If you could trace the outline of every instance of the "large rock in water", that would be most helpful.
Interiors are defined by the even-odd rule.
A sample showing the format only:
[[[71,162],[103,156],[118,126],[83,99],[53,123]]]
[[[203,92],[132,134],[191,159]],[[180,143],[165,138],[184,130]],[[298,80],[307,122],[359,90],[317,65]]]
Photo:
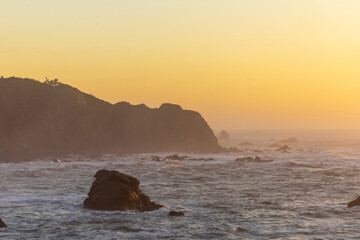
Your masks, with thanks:
[[[0,228],[6,228],[7,226],[2,220],[0,217]]]
[[[218,140],[222,141],[226,140],[224,141],[228,141],[230,138],[230,136],[228,132],[224,130],[221,130],[221,131],[218,137]]]
[[[122,211],[129,210],[150,211],[158,209],[163,206],[150,201],[149,197],[143,193],[139,187],[140,182],[137,178],[121,173],[117,171],[99,170],[95,175],[96,180],[93,183],[87,198],[85,200],[83,205],[87,208],[97,210],[118,210]]]
[[[360,206],[360,197],[358,197],[358,198],[348,203],[347,207],[350,208],[356,206]]]

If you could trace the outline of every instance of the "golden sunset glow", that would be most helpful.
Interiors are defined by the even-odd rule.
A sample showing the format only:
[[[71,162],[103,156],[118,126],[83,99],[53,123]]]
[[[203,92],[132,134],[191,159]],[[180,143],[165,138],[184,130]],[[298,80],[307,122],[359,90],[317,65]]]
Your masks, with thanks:
[[[183,0],[179,1],[153,0],[119,1],[115,0],[97,1],[77,1],[5,0],[0,3],[1,12],[0,17],[0,75],[32,78],[43,81],[45,77],[54,78],[110,102],[127,101],[133,104],[145,103],[150,107],[158,107],[164,102],[176,103],[187,109],[199,111],[214,129],[279,128],[360,128],[360,0],[277,0],[271,1],[249,0]]]

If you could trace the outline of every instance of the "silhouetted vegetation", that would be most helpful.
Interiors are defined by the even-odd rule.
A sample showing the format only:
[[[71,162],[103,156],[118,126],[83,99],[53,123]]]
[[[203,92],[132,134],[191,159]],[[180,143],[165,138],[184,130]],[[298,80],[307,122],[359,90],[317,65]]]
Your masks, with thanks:
[[[45,79],[46,79],[44,82],[44,84],[47,84],[53,86],[57,86],[61,84],[57,78],[56,78],[52,80],[51,80],[46,77]]]

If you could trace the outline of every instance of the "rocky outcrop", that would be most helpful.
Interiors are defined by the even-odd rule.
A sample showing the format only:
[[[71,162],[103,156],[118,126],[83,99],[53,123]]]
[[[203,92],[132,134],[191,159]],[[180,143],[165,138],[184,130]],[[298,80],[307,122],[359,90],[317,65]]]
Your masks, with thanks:
[[[235,159],[236,162],[251,162],[262,163],[267,162],[271,162],[274,160],[262,160],[260,157],[256,156],[255,158],[251,157],[247,157],[239,158]]]
[[[120,102],[116,104],[111,104],[65,84],[48,82],[42,83],[34,80],[17,78],[0,78],[0,161],[32,160],[32,158],[44,156],[55,156],[63,154],[76,153],[80,154],[123,153],[176,152],[202,152],[206,153],[223,151],[222,147],[218,144],[216,136],[202,116],[197,112],[182,109],[179,105],[166,103],[157,108],[150,108],[143,104],[139,105],[132,105],[126,102]]]
[[[0,228],[6,228],[7,226],[2,220],[0,217]]]
[[[175,211],[170,211],[168,215],[169,216],[184,216],[184,213],[180,211],[179,212]]]
[[[95,175],[95,180],[91,187],[90,191],[88,194],[88,198],[85,199],[84,204],[85,208],[96,210],[107,210],[111,211],[116,210],[122,211],[129,210],[152,211],[160,208],[164,206],[152,202],[148,196],[143,193],[139,187],[140,181],[133,177],[116,171],[100,170]]]
[[[218,140],[222,141],[226,141],[230,140],[230,136],[228,132],[224,130],[221,130],[221,131],[218,137]]]
[[[350,208],[356,206],[360,206],[360,197],[358,197],[358,198],[348,203],[347,207]]]

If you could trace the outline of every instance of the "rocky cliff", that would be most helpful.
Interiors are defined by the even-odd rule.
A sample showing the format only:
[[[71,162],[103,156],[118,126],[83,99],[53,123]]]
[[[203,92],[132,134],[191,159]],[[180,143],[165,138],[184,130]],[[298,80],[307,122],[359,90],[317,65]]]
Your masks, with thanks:
[[[134,105],[124,102],[112,104],[82,92],[70,86],[56,82],[51,82],[42,83],[31,79],[13,78],[0,78],[0,161],[24,160],[35,157],[55,154],[76,153],[118,153],[163,152],[167,151],[178,152],[215,152],[222,151],[213,132],[206,122],[198,112],[183,110],[180,106],[171,104],[164,104],[159,108],[151,109],[144,105]]]

